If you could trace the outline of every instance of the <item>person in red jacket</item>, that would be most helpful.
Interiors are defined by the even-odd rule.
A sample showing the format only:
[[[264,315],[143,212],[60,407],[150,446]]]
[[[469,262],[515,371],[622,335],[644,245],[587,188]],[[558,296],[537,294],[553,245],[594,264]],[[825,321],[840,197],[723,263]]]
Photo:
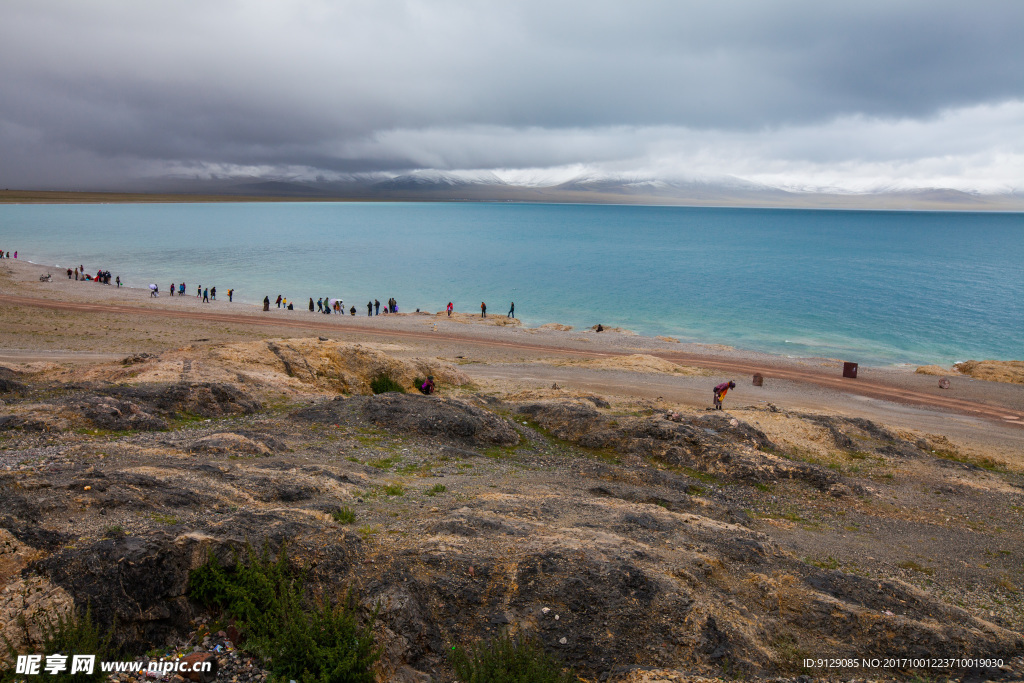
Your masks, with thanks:
[[[724,382],[714,387],[714,409],[718,410],[722,410],[722,402],[729,389],[735,388],[736,384],[733,380],[728,382]]]

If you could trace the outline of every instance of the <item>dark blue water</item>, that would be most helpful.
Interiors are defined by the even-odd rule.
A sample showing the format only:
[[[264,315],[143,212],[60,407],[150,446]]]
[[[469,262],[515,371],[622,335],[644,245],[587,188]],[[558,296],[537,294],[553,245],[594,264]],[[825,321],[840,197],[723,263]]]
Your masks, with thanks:
[[[504,314],[514,299],[517,316],[530,326],[554,321],[579,326],[603,325],[796,356],[827,356],[873,364],[947,362],[972,358],[1017,359],[1024,357],[1024,214],[771,210],[620,206],[434,203],[137,204],[0,206],[0,247],[40,263],[107,268],[136,286],[174,281],[236,289],[239,299],[254,303],[279,293],[300,302],[328,295],[361,306],[370,298],[397,298],[402,310],[440,310],[451,299],[458,310],[477,311],[484,300],[493,314]]]

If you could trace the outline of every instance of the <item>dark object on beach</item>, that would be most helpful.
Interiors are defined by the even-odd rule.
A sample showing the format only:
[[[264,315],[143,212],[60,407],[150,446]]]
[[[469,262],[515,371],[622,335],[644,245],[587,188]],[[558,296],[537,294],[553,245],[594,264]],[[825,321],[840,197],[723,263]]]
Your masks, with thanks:
[[[753,376],[753,386],[759,387],[763,386],[764,379],[763,375],[759,373],[755,373]]]
[[[940,377],[938,385],[940,389],[950,389],[950,380],[946,377]]]
[[[270,303],[269,296],[265,296],[263,310],[265,311],[269,311]]]
[[[599,323],[596,327],[596,332],[603,332],[604,330],[603,326],[600,324]]]
[[[850,362],[844,362],[843,367],[843,377],[857,379],[858,364]]]

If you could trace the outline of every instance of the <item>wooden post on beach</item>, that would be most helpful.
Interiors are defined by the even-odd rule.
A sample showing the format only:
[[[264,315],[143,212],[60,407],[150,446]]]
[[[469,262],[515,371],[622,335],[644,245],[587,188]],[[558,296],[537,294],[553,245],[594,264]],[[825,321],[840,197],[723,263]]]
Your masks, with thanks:
[[[764,376],[760,373],[755,373],[753,376],[753,386],[759,387],[763,386]]]

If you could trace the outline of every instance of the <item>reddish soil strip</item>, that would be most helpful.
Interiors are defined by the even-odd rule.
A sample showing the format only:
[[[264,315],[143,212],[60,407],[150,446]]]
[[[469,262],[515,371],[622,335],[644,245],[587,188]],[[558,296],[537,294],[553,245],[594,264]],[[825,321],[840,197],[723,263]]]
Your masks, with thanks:
[[[165,309],[144,309],[134,306],[104,303],[67,302],[16,296],[0,296],[0,301],[13,305],[77,312],[169,317],[244,325],[285,327],[338,335],[353,334],[395,338],[459,342],[475,345],[572,356],[600,357],[627,356],[628,352],[582,350],[548,345],[486,339],[435,332],[420,332],[412,330],[380,329],[355,323],[318,325],[296,320],[286,320],[247,315],[210,313]],[[1024,420],[1024,412],[953,397],[938,396],[874,380],[852,380],[807,369],[765,364],[740,359],[712,358],[695,354],[664,352],[649,353],[679,364],[750,375],[760,372],[766,377],[813,384],[850,394],[950,411],[1024,427],[1024,422],[1013,422],[1009,420]]]

